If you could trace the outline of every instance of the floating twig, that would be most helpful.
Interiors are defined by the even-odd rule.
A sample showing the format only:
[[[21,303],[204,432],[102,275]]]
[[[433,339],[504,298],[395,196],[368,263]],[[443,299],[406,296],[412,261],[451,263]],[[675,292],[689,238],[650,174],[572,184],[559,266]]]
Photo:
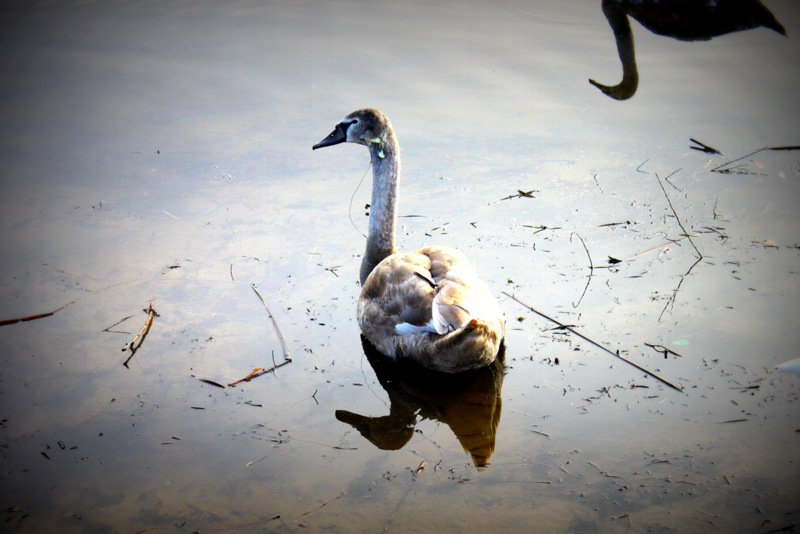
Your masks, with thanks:
[[[542,317],[556,324],[562,329],[567,330],[611,355],[625,362],[666,385],[678,391],[683,392],[683,389],[673,384],[655,373],[620,355],[619,351],[615,352],[600,344],[577,331],[573,327],[564,324],[557,320],[541,312],[526,304],[514,296],[502,290],[502,293],[524,307]]]
[[[644,345],[650,347],[659,352],[663,353],[665,358],[666,358],[668,354],[672,354],[678,357],[683,357],[682,355],[668,348],[663,345],[657,344],[652,344],[645,342]]]
[[[785,151],[800,150],[800,146],[780,146],[778,147],[763,147],[738,158],[731,160],[712,169],[711,172],[716,172],[725,174],[729,174],[733,172],[734,167],[730,165],[752,156],[762,151]]]
[[[665,305],[659,317],[659,322],[671,303],[674,304],[675,300],[683,282],[697,264],[705,258],[693,241],[691,236],[680,219],[662,182],[660,177],[654,173],[657,179],[658,183],[664,194],[670,208],[683,233],[682,235],[689,241],[697,254],[698,258],[690,267],[685,274],[681,276],[681,280],[670,298]],[[673,172],[668,176],[672,176]]]
[[[419,465],[413,472],[414,477],[416,478],[425,468],[427,464],[427,460],[422,460]]]
[[[669,206],[679,225],[683,232],[683,236],[687,238],[698,255],[699,259],[704,259],[702,254],[692,240],[690,235],[684,226],[674,207],[668,194],[662,183],[661,179],[656,172],[654,173],[657,179],[658,183],[664,194]]]
[[[208,379],[200,378],[200,381],[213,386],[223,389],[225,389],[225,386],[217,382]]]
[[[609,227],[613,226],[626,225],[635,224],[635,220],[634,222],[628,221],[625,221],[621,222],[616,222],[606,223],[598,225],[598,227]]]
[[[522,227],[526,228],[530,228],[536,230],[533,234],[534,235],[540,232],[547,230],[559,230],[562,228],[560,227],[548,227],[544,225],[537,225],[539,226],[531,225],[522,225]]]
[[[696,150],[711,154],[715,154],[722,155],[722,153],[716,149],[705,144],[693,138],[690,138],[690,141],[700,146],[690,146],[690,149]]]
[[[235,381],[228,384],[230,387],[235,386],[243,382],[248,382],[255,378],[271,372],[275,372],[279,368],[290,363],[291,363],[292,359],[287,359],[279,364],[274,364],[274,350],[273,352],[273,366],[269,368],[256,368],[252,371],[245,377],[241,379]]]
[[[587,276],[587,281],[583,291],[577,303],[573,303],[573,308],[577,308],[579,306],[587,291],[592,278],[594,267],[592,259],[588,249],[584,241],[580,235],[573,231],[570,235],[570,243],[572,240],[572,236],[574,235],[578,237],[582,244],[584,249],[586,252],[588,257],[590,270],[589,274]]]
[[[145,324],[139,332],[121,351],[131,350],[130,354],[123,364],[127,369],[129,361],[130,361],[141,346],[153,322],[154,317],[158,315],[153,306],[153,300],[151,299],[148,309],[143,310],[149,314]],[[136,343],[138,339],[138,345]]]
[[[76,299],[50,312],[19,318],[11,319],[4,320],[0,321],[0,326],[4,326],[13,324],[21,322],[25,322],[43,318],[51,316],[58,312],[75,303],[79,299]]]
[[[398,502],[396,506],[391,514],[385,523],[384,527],[382,532],[385,534],[389,532],[393,521],[397,515],[402,505],[413,487],[415,487],[411,483],[405,492]]]
[[[102,330],[103,332],[114,333],[128,333],[126,332],[118,331],[114,331],[110,329],[133,317],[133,315],[130,315],[123,318]]]
[[[537,190],[524,191],[519,189],[518,188],[517,193],[507,196],[495,201],[488,203],[491,205],[503,201],[510,199],[517,198],[535,198],[533,193],[539,191]]]
[[[257,367],[245,377],[228,384],[230,386],[234,386],[243,382],[247,382],[255,378],[271,372],[275,372],[279,368],[292,362],[288,348],[281,331],[274,316],[270,310],[264,299],[255,285],[251,283],[251,287],[261,302],[268,314],[274,326],[280,340],[284,353],[284,361],[280,363],[276,363],[274,355],[274,351],[271,352],[273,365],[268,368]]]
[[[288,348],[281,331],[274,316],[260,293],[257,288],[255,284],[251,284],[251,287],[265,308],[274,326],[280,340],[284,353],[284,360],[288,361],[292,361]]]
[[[301,514],[300,513],[300,517],[308,515],[320,509],[341,498],[343,496],[340,494],[332,499],[323,503],[320,505]]]

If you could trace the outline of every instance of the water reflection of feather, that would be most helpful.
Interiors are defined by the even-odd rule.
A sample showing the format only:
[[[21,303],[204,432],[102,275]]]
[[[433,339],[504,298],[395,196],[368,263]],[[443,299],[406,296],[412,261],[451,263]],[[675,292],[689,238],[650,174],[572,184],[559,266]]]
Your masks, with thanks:
[[[336,418],[354,427],[368,440],[381,450],[398,450],[407,444],[413,435],[417,422],[423,419],[439,420],[449,426],[463,447],[471,456],[475,466],[481,468],[485,467],[494,450],[496,434],[501,414],[501,389],[504,376],[503,353],[489,366],[455,375],[446,375],[430,371],[407,361],[394,361],[382,355],[367,341],[362,337],[364,351],[382,386],[388,394],[390,406],[388,415],[376,417],[365,416],[344,410],[336,410]]]
[[[614,33],[623,70],[623,79],[619,84],[612,86],[601,84],[592,79],[588,80],[607,95],[618,100],[630,99],[638,89],[638,71],[635,58],[634,39],[628,16],[632,17],[653,33],[686,41],[706,40],[728,33],[762,27],[769,28],[785,36],[785,29],[769,10],[760,0],[603,0],[602,9]]]

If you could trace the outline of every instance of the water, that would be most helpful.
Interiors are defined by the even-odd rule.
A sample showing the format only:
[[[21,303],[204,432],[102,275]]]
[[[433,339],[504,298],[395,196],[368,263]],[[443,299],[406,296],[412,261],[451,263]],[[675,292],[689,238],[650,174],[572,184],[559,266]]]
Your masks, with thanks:
[[[798,356],[798,151],[759,151],[716,173],[713,169],[764,147],[800,145],[797,106],[800,12],[791,0],[772,0],[768,5],[790,37],[761,28],[691,44],[652,34],[633,21],[640,85],[630,100],[613,101],[587,82],[591,78],[611,85],[622,77],[614,38],[598,2],[399,3],[19,2],[2,7],[2,181],[0,319],[22,318],[63,308],[52,316],[0,327],[0,384],[3,529],[12,532],[133,532],[155,528],[185,531],[517,531],[522,524],[548,531],[771,531],[800,523],[798,375],[775,367]],[[400,242],[405,249],[439,242],[464,250],[497,294],[509,324],[504,372],[450,385],[369,365],[353,318],[369,196],[367,156],[361,147],[341,146],[311,153],[311,147],[346,113],[364,106],[380,107],[393,121],[403,152]],[[523,307],[503,291],[683,388],[679,393]],[[285,358],[279,337],[253,286],[264,298],[287,343],[292,363],[249,382],[221,389],[200,379],[225,385]],[[158,315],[126,370],[124,348],[145,325],[151,300]],[[475,428],[488,437],[479,447],[487,465],[465,450]],[[717,155],[691,150],[690,136],[724,153]],[[345,412],[367,418],[354,428]]]

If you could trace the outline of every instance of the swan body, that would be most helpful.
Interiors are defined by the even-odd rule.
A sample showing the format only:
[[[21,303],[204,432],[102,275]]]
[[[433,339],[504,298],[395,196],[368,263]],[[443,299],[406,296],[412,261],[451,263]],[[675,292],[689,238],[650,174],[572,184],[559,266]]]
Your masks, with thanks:
[[[765,5],[759,0],[603,0],[603,11],[616,9],[628,14],[653,33],[686,41],[706,40],[729,33],[761,27],[769,28],[785,36],[786,30]]]
[[[493,362],[500,350],[505,333],[504,320],[496,300],[487,287],[478,277],[466,257],[456,250],[445,247],[427,247],[407,253],[398,252],[396,246],[397,195],[400,166],[399,146],[388,118],[377,109],[361,109],[346,116],[325,139],[314,145],[314,149],[346,142],[361,144],[369,149],[373,173],[373,187],[367,243],[360,270],[361,291],[358,301],[358,324],[365,338],[383,354],[392,358],[408,358],[430,369],[451,373],[483,367]]]
[[[590,83],[612,98],[622,101],[631,98],[637,90],[639,80],[634,49],[634,37],[628,17],[632,17],[653,33],[685,41],[697,41],[708,40],[728,33],[761,27],[765,27],[786,36],[785,29],[769,10],[760,0],[603,0],[602,9],[614,33],[623,72],[623,79],[618,85],[604,85],[590,78]]]

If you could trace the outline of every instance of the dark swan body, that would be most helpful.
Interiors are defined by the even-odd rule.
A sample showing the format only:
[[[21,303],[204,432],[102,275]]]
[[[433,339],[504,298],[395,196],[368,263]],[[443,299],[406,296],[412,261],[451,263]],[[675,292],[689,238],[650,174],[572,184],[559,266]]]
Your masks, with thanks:
[[[495,361],[505,334],[504,320],[496,300],[487,287],[478,277],[466,257],[454,249],[443,247],[427,247],[407,253],[397,252],[395,234],[400,157],[398,143],[388,118],[378,110],[363,109],[351,113],[338,124],[330,135],[315,145],[314,149],[346,142],[361,144],[369,149],[373,174],[373,183],[367,243],[360,270],[361,291],[358,301],[358,322],[364,337],[384,355],[394,358],[407,358],[433,370],[452,373],[483,367]]]
[[[604,85],[592,79],[588,81],[607,95],[618,100],[630,99],[637,91],[639,79],[635,56],[633,32],[628,17],[634,18],[644,27],[656,34],[684,41],[697,41],[708,40],[728,33],[761,27],[765,27],[785,35],[785,29],[769,10],[760,0],[603,0],[602,9],[614,33],[619,56],[623,69],[623,79],[618,85]]]

